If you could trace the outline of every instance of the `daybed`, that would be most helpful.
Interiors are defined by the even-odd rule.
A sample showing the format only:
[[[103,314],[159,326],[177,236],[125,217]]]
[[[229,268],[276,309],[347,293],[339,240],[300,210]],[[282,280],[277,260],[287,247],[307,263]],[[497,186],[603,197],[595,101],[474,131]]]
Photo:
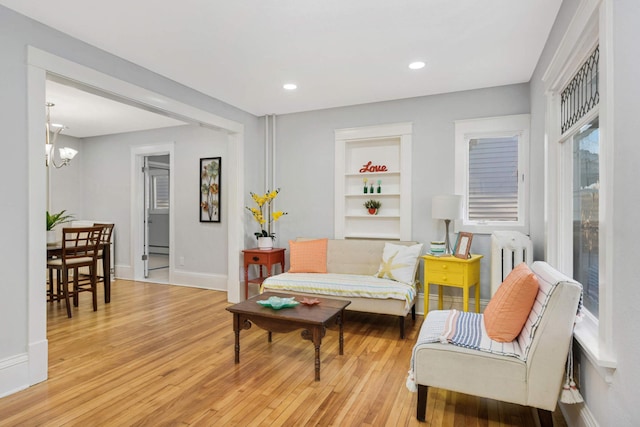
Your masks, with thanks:
[[[489,305],[483,314],[457,312],[453,310],[430,311],[421,328],[418,340],[414,348],[410,373],[407,384],[411,391],[418,391],[417,408],[417,420],[425,421],[428,387],[434,387],[537,408],[542,426],[552,424],[551,413],[555,408],[559,397],[574,325],[580,305],[582,288],[580,284],[560,273],[545,262],[536,261],[527,274],[536,278],[531,308],[525,311],[520,326],[513,328],[514,323],[505,323],[499,328],[510,328],[516,339],[503,338],[496,342],[487,331],[495,327],[493,317],[500,322],[507,318],[513,319],[512,314],[518,310],[512,300],[519,298],[515,293],[526,286],[515,282],[510,291],[500,294],[507,281],[508,276],[490,302],[490,306],[497,298],[496,311],[488,314]]]
[[[283,291],[289,294],[309,297],[318,296],[351,300],[347,310],[379,314],[398,316],[400,321],[400,336],[404,339],[404,320],[410,310],[415,321],[415,300],[417,292],[416,272],[422,245],[415,242],[408,242],[349,239],[345,240],[317,239],[299,238],[295,241],[290,241],[290,268],[288,272],[266,278],[261,287],[261,291]],[[404,270],[404,282],[387,278],[396,275],[402,280],[399,264]],[[382,269],[391,274],[378,274]],[[399,248],[402,253],[397,254]],[[382,259],[386,255],[386,262]],[[394,257],[388,256],[395,253]]]

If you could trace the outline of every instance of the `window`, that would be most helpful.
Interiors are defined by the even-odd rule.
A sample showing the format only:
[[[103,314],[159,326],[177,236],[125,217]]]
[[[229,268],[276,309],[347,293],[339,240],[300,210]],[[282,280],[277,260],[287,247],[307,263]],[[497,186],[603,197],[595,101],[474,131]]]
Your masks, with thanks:
[[[593,316],[598,317],[599,294],[599,191],[600,184],[599,161],[600,146],[599,141],[599,121],[597,117],[581,127],[577,133],[572,137],[573,183],[573,274],[574,278],[583,285],[583,299],[584,307],[588,309]]]
[[[564,215],[558,215],[558,228],[566,231],[558,233],[555,243],[559,253],[567,254],[565,258],[560,258],[558,264],[564,264],[564,270],[583,285],[583,305],[596,320],[599,316],[600,268],[601,255],[599,242],[600,210],[600,144],[598,68],[599,62],[599,48],[597,45],[587,57],[561,91],[558,98],[560,105],[558,121],[558,155],[562,169],[568,172],[556,175],[559,202]]]
[[[545,255],[547,262],[583,284],[584,320],[576,325],[574,335],[583,352],[605,381],[613,376],[617,363],[613,344],[612,305],[613,277],[611,266],[605,261],[614,245],[615,235],[605,229],[611,226],[613,215],[612,189],[613,149],[611,134],[607,129],[612,129],[610,110],[612,91],[606,78],[599,81],[600,69],[611,71],[608,61],[607,36],[599,35],[598,24],[606,21],[599,20],[600,8],[596,1],[578,12],[543,78],[547,100],[545,133],[547,137],[545,207]],[[608,102],[599,103],[601,93]]]
[[[456,121],[456,160],[455,185],[457,194],[462,194],[464,198],[464,212],[462,222],[465,230],[480,233],[490,233],[497,229],[517,230],[528,234],[528,225],[526,205],[527,195],[526,179],[528,159],[529,115],[516,115],[460,121]]]
[[[170,205],[169,194],[169,170],[158,168],[151,168],[149,178],[150,191],[149,194],[149,209],[150,213],[159,214],[163,213],[168,214]]]

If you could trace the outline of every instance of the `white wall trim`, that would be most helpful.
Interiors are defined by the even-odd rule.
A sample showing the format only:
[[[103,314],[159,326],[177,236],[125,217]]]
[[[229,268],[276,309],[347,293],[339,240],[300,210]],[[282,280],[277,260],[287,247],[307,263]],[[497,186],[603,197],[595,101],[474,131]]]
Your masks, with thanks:
[[[77,81],[84,85],[99,89],[135,104],[152,107],[157,110],[165,112],[172,117],[180,116],[189,122],[197,121],[207,126],[233,133],[244,133],[244,126],[240,123],[229,120],[179,101],[108,75],[93,69],[57,56],[32,46],[28,46],[28,57],[29,65],[41,68],[52,74]]]
[[[335,138],[342,140],[349,140],[381,138],[393,137],[406,134],[412,134],[412,130],[413,126],[411,122],[404,122],[400,123],[388,124],[350,128],[335,129]]]
[[[46,120],[45,111],[45,88],[46,71],[32,67],[27,67],[27,118],[29,125],[27,131],[28,178],[29,184],[28,205],[27,264],[28,268],[27,287],[28,308],[27,319],[27,346],[28,356],[24,366],[26,375],[16,375],[16,369],[22,370],[22,363],[10,368],[12,375],[4,375],[0,383],[0,395],[12,390],[16,391],[36,383],[46,380],[48,365],[48,348],[46,336],[47,325],[46,312],[46,287],[44,269],[46,262],[46,253],[43,249],[46,245],[46,232],[42,224],[43,215],[46,210],[46,169],[42,161],[42,144],[45,137],[43,124]]]
[[[569,133],[561,134],[559,120],[559,94],[594,48],[599,44],[600,102],[598,107],[584,117],[577,126],[599,114],[600,132],[600,173],[599,245],[600,257],[599,280],[600,286],[598,319],[576,327],[576,338],[591,362],[606,382],[611,380],[616,364],[612,343],[613,333],[611,322],[613,314],[612,299],[613,273],[609,267],[613,264],[614,233],[608,231],[613,217],[613,163],[614,141],[612,134],[613,124],[613,84],[612,39],[611,32],[612,22],[611,1],[585,0],[578,9],[543,77],[547,98],[545,132],[545,259],[557,268],[570,274],[573,267],[571,258],[567,256],[572,242],[572,231],[565,225],[571,222],[569,201],[566,195],[570,190],[564,185],[571,180],[565,175],[571,171],[565,168],[570,149],[559,142]]]
[[[589,409],[584,403],[576,404],[565,404],[559,401],[558,405],[568,425],[572,427],[599,427],[599,424]]]
[[[174,270],[171,276],[171,285],[187,286],[213,290],[225,292],[227,291],[228,275],[214,274],[197,273],[181,270]]]
[[[400,190],[399,209],[400,215],[397,236],[384,236],[383,234],[372,236],[372,238],[384,238],[408,241],[412,240],[412,170],[412,141],[413,123],[408,122],[350,128],[334,129],[335,144],[334,213],[334,238],[341,239],[349,236],[345,226],[345,219],[346,207],[345,198],[347,191],[345,180],[347,144],[362,141],[373,141],[391,138],[398,140],[399,158],[399,163],[398,167],[401,174],[399,186]]]
[[[2,385],[0,388],[0,398],[9,395],[26,388],[29,386],[30,377],[29,370],[29,356],[27,352],[13,356],[0,360],[0,384]]]
[[[455,164],[454,193],[463,196],[466,201],[468,199],[469,161],[469,140],[476,138],[505,137],[518,136],[518,221],[502,222],[497,221],[482,223],[469,221],[464,218],[454,221],[454,230],[483,234],[489,234],[496,230],[514,230],[529,235],[529,190],[530,136],[530,114],[513,115],[460,120],[454,121],[455,129]],[[465,202],[464,211],[467,207]]]
[[[144,244],[144,209],[140,200],[140,196],[144,191],[144,175],[141,171],[144,163],[144,157],[169,154],[169,178],[170,182],[169,187],[170,191],[169,200],[175,200],[174,190],[175,186],[175,142],[168,142],[148,145],[131,147],[131,171],[130,180],[131,184],[130,205],[131,210],[130,221],[130,228],[131,232],[130,245],[131,262],[133,269],[133,280],[144,280],[144,263],[141,258]],[[175,204],[170,202],[169,211],[169,277],[171,275],[175,259],[174,251],[175,237]]]
[[[28,376],[22,379],[12,376],[12,382],[1,382],[0,393],[23,388],[46,379],[47,362],[45,276],[41,272],[46,260],[45,250],[46,235],[42,222],[42,214],[46,210],[45,171],[42,161],[42,144],[44,140],[45,104],[45,87],[47,72],[97,89],[141,105],[146,105],[175,117],[181,117],[208,127],[228,131],[228,158],[225,163],[229,168],[229,202],[228,225],[229,232],[228,249],[228,300],[237,303],[240,293],[240,249],[243,245],[244,233],[243,208],[237,197],[242,191],[244,168],[244,125],[183,103],[174,99],[132,84],[28,45],[27,56],[28,178],[29,182],[28,209],[28,299],[28,348],[31,353],[28,358]]]

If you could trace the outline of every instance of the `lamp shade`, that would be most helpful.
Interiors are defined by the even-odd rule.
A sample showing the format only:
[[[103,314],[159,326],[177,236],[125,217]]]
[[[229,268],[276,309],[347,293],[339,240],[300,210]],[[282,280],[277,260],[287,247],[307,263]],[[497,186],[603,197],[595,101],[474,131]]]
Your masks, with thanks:
[[[463,196],[459,195],[438,195],[432,197],[432,219],[438,219],[453,220],[462,218],[462,212]]]
[[[73,159],[74,157],[78,152],[78,151],[72,148],[68,147],[64,147],[59,149],[60,156],[62,160],[68,160],[66,161]]]

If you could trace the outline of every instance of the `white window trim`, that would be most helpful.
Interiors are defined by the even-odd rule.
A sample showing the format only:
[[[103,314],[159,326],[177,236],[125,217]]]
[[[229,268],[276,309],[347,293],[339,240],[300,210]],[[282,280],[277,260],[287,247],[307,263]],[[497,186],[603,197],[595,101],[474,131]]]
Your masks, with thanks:
[[[613,127],[613,74],[611,25],[612,21],[611,2],[606,0],[585,0],[579,7],[542,79],[547,97],[545,143],[545,259],[561,271],[572,272],[572,259],[567,254],[572,252],[564,250],[572,236],[564,230],[566,206],[566,171],[563,166],[567,155],[565,144],[561,143],[567,134],[573,133],[574,127],[561,136],[559,106],[560,93],[598,43],[600,47],[599,72],[600,101],[598,108],[583,118],[577,126],[599,114],[600,138],[600,163],[599,254],[600,258],[599,279],[599,316],[598,320],[585,309],[584,320],[576,325],[574,335],[585,354],[606,382],[611,383],[617,363],[613,354],[612,307],[613,284],[611,267],[614,237],[607,219],[613,217],[613,184],[612,180],[614,141],[610,131]]]
[[[518,136],[518,222],[489,222],[479,223],[475,221],[467,221],[466,216],[461,220],[456,221],[455,229],[481,234],[489,234],[497,230],[510,230],[519,231],[525,234],[529,234],[529,217],[528,206],[529,194],[528,175],[529,153],[530,115],[525,114],[455,121],[455,193],[463,195],[465,199],[468,191],[469,161],[469,140],[479,138]]]

